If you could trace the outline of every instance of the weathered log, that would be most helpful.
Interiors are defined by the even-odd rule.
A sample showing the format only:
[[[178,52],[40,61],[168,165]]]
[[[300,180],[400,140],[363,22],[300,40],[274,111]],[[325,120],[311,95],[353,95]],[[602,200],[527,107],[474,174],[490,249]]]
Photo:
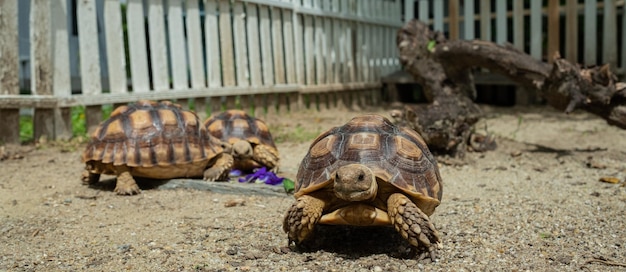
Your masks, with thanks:
[[[433,31],[423,22],[412,20],[397,32],[397,43],[401,62],[406,70],[411,73],[422,87],[429,104],[422,107],[406,107],[401,117],[422,134],[426,140],[435,150],[440,149],[456,156],[462,156],[473,125],[482,116],[480,109],[473,101],[477,95],[471,69],[485,68],[508,77],[519,85],[537,89],[539,95],[543,97],[550,106],[568,113],[576,109],[581,109],[602,117],[610,124],[626,129],[626,83],[619,83],[615,74],[611,72],[608,65],[583,68],[555,55],[552,64],[543,62],[509,45],[499,45],[488,41],[474,40],[447,40],[441,32]]]

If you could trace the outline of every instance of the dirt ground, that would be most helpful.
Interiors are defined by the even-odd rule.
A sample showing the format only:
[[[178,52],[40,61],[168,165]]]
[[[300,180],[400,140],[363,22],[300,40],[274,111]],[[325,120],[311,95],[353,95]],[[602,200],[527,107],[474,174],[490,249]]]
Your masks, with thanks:
[[[79,178],[83,166],[78,159],[84,145],[49,143],[37,146],[6,146],[0,168],[0,271],[122,271],[419,271],[626,271],[626,130],[608,126],[604,121],[584,113],[565,115],[545,107],[525,108],[502,108],[484,107],[488,117],[477,127],[497,135],[498,149],[487,153],[468,153],[467,164],[461,166],[439,165],[445,186],[443,200],[431,219],[441,234],[443,245],[437,262],[421,261],[405,258],[403,253],[407,245],[392,228],[357,228],[319,227],[317,234],[319,242],[316,248],[306,252],[287,247],[287,237],[281,227],[284,214],[293,201],[293,196],[280,193],[272,195],[256,194],[244,189],[225,193],[187,188],[171,189],[152,189],[145,187],[141,195],[117,197],[110,186],[95,188],[81,185]],[[312,137],[332,126],[340,125],[359,113],[376,112],[388,116],[384,108],[360,110],[342,110],[307,111],[266,118],[278,140],[282,159],[281,175],[294,179],[298,165],[305,154]],[[600,182],[602,177],[618,178],[618,184]]]

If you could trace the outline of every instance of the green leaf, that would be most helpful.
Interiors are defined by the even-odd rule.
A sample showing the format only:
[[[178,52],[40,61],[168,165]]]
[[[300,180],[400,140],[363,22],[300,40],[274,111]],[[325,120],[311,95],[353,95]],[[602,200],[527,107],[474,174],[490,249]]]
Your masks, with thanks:
[[[294,191],[295,187],[294,181],[291,180],[287,178],[286,177],[283,181],[283,185],[286,193],[292,193]]]
[[[432,40],[428,42],[427,49],[430,51],[432,51],[434,48],[436,44],[436,41],[434,40]]]

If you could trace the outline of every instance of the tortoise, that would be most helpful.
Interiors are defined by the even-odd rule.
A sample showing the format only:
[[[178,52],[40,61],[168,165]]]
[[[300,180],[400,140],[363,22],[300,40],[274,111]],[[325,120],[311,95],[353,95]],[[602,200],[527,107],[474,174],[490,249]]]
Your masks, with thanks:
[[[234,168],[242,171],[249,172],[257,168],[265,167],[274,172],[277,172],[279,164],[279,153],[268,127],[263,120],[248,115],[245,111],[235,109],[231,109],[217,114],[210,117],[204,122],[208,132],[219,139],[228,143],[232,146],[232,154],[234,158]]]
[[[191,178],[200,177],[210,181],[225,179],[233,163],[233,157],[223,151],[229,146],[208,133],[196,114],[190,111],[184,110],[178,105],[168,101],[159,102],[143,100],[135,103],[118,107],[112,112],[110,118],[102,122],[92,135],[89,142],[82,155],[82,162],[86,164],[82,179],[83,183],[90,184],[98,182],[101,174],[109,174],[118,176],[114,192],[121,195],[132,195],[141,192],[133,177],[140,177],[154,179],[166,179],[187,177]]]
[[[429,218],[440,203],[442,196],[442,182],[436,161],[422,138],[413,130],[407,127],[396,126],[383,116],[373,114],[356,116],[343,126],[335,127],[319,135],[312,143],[297,172],[294,194],[296,200],[286,213],[283,223],[283,230],[288,234],[289,246],[293,243],[298,247],[311,237],[316,224],[363,226],[393,226],[409,243],[410,252],[415,255],[421,250],[420,258],[428,256],[434,261],[440,244],[439,234]]]

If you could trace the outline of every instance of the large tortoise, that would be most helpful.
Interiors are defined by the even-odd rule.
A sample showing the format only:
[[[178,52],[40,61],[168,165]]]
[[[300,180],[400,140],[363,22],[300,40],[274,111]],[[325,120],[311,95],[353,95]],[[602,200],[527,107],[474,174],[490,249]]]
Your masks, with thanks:
[[[82,177],[83,183],[90,184],[98,182],[101,174],[117,175],[117,182],[114,190],[117,194],[126,195],[138,194],[140,190],[133,177],[139,177],[155,179],[167,179],[183,177],[202,177],[206,180],[213,181],[227,178],[228,173],[233,163],[233,157],[223,151],[228,145],[209,134],[196,114],[168,101],[159,102],[149,101],[141,101],[116,108],[111,114],[110,118],[102,122],[92,135],[90,141],[82,155],[82,161],[87,165]]]
[[[378,115],[363,115],[354,118],[342,126],[333,128],[320,135],[313,141],[308,153],[302,161],[297,174],[294,194],[296,201],[287,212],[283,222],[283,230],[288,234],[289,244],[293,242],[298,246],[310,236],[316,224],[368,226],[393,226],[410,244],[411,251],[415,254],[423,249],[421,256],[430,256],[434,261],[440,242],[439,235],[429,218],[439,204],[442,196],[442,182],[436,161],[421,137],[411,129],[394,125],[387,119]]]
[[[219,139],[232,145],[232,153],[235,162],[233,168],[243,171],[250,172],[256,168],[265,167],[275,172],[277,171],[279,164],[279,153],[274,142],[271,134],[265,122],[260,119],[250,116],[246,112],[241,110],[231,109],[209,117],[205,122],[205,126],[210,133]]]

